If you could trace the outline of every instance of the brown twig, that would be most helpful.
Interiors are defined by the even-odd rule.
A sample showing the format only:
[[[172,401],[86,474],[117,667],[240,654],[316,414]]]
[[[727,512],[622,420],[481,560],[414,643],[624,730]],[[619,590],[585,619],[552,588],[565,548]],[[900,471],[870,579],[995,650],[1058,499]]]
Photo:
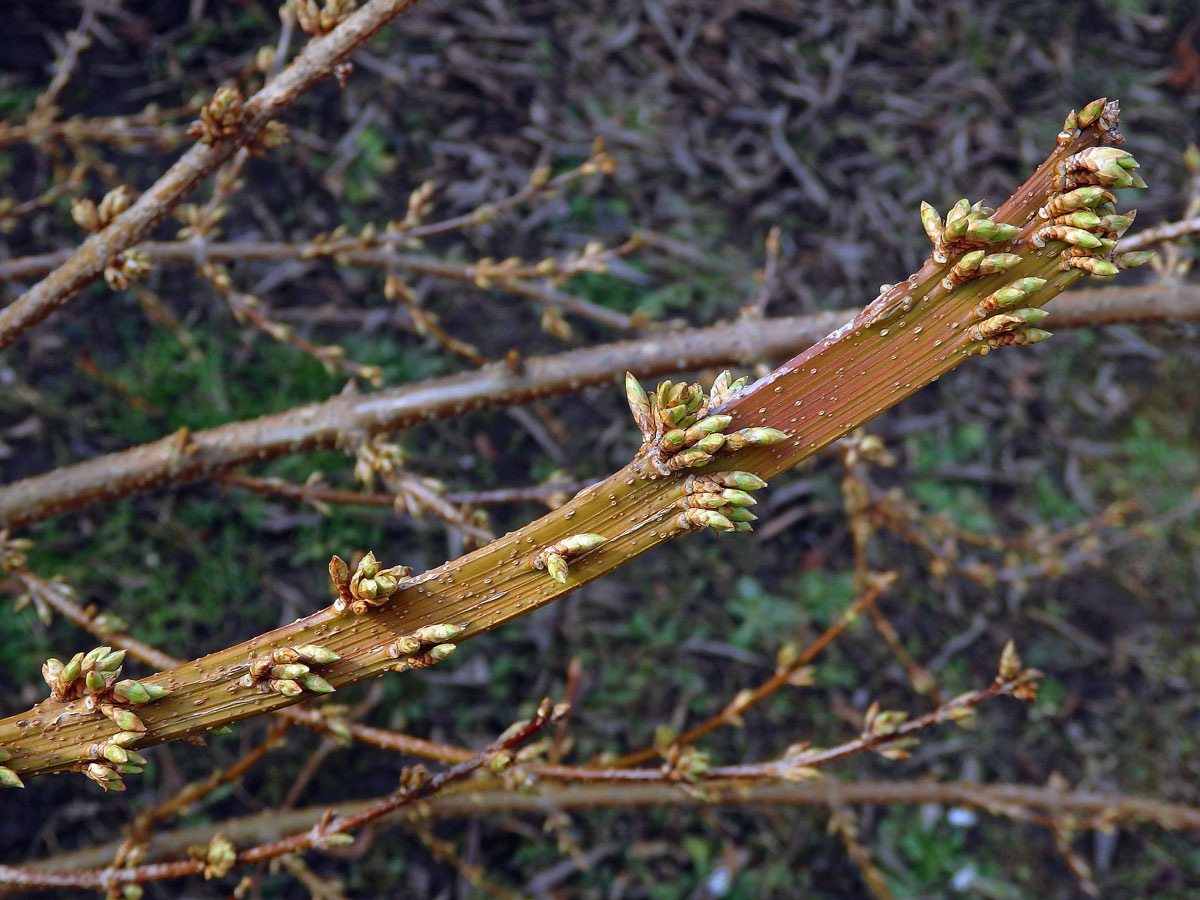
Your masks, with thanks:
[[[776,672],[754,689],[740,692],[735,699],[720,712],[683,733],[673,743],[687,745],[722,727],[778,690],[791,682],[799,671],[809,664],[858,617],[862,610],[871,604],[894,583],[897,576],[893,571],[878,574],[837,620],[832,624],[802,652],[778,666]],[[659,747],[646,747],[618,758],[612,765],[615,769],[634,766],[652,759],[660,753]]]
[[[286,854],[329,845],[336,835],[346,835],[401,808],[433,796],[447,786],[466,778],[498,756],[525,742],[544,727],[555,722],[565,711],[562,707],[552,707],[548,700],[542,703],[534,717],[514,725],[482,751],[469,759],[375,801],[364,808],[339,816],[329,809],[320,821],[304,832],[260,844],[237,853],[234,864],[245,864],[269,860]],[[0,866],[0,883],[25,886],[65,887],[103,889],[124,884],[137,884],[201,874],[206,868],[206,861],[192,859],[123,868],[50,872],[15,866]]]
[[[292,484],[277,478],[262,478],[232,473],[216,477],[219,482],[264,496],[279,496],[303,502],[313,502],[340,505],[357,505],[394,508],[396,500],[395,494],[388,492],[369,492],[333,488],[318,484]],[[565,481],[552,481],[532,486],[481,491],[448,492],[443,496],[446,501],[455,504],[471,506],[498,505],[529,502],[545,502],[559,495],[571,495],[594,483],[594,479]]]
[[[67,260],[18,299],[0,311],[0,350],[6,347],[67,302],[83,288],[100,277],[113,256],[145,239],[159,222],[207,176],[242,147],[248,145],[270,121],[275,119],[302,95],[330,75],[351,52],[415,2],[415,0],[371,0],[325,37],[312,40],[291,64],[246,102],[237,131],[211,143],[199,142],[188,151],[131,206],[77,248]]]
[[[0,487],[0,526],[19,527],[92,504],[172,484],[183,484],[224,473],[250,462],[304,451],[337,446],[344,433],[387,431],[496,406],[513,405],[614,380],[622,370],[645,376],[782,357],[822,338],[849,318],[847,310],[806,316],[725,323],[702,329],[592,347],[551,356],[526,359],[518,373],[499,362],[474,371],[358,397],[340,397],[269,416],[193,433],[197,453],[182,461],[172,461],[167,452],[170,438],[100,457]],[[1125,288],[1084,289],[1057,298],[1048,323],[1059,329],[1117,322],[1200,319],[1200,286],[1175,282]]]

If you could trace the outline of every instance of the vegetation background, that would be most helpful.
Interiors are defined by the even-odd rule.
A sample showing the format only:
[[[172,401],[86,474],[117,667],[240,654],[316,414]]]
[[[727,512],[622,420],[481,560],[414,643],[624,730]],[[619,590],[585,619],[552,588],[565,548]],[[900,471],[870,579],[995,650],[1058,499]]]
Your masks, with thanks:
[[[597,239],[612,247],[640,228],[661,237],[609,270],[572,279],[568,291],[614,311],[699,326],[732,316],[755,295],[769,227],[784,235],[769,311],[777,315],[860,306],[929,252],[916,212],[922,198],[943,210],[960,196],[999,202],[1045,156],[1066,110],[1103,95],[1122,99],[1122,127],[1152,186],[1139,200],[1139,225],[1177,218],[1189,198],[1182,150],[1200,138],[1200,10],[1192,3],[657,2],[443,2],[419,4],[359,52],[344,90],[331,81],[302,99],[286,118],[292,141],[248,167],[222,226],[226,240],[303,240],[344,223],[352,230],[402,216],[410,190],[432,179],[439,214],[462,212],[520,189],[537,165],[578,165],[598,135],[619,160],[615,174],[429,244],[450,259],[554,256]],[[871,541],[871,565],[901,573],[881,604],[906,649],[950,694],[988,682],[1007,638],[1047,674],[1036,705],[989,704],[975,729],[930,732],[908,761],[857,757],[828,776],[1068,784],[1200,804],[1200,522],[1195,514],[1140,533],[1103,529],[1095,557],[981,586],[967,575],[983,547],[948,566],[886,530]],[[362,684],[337,700],[370,705],[365,721],[437,740],[480,747],[544,695],[560,695],[573,658],[583,674],[571,727],[575,760],[644,746],[663,724],[678,729],[712,714],[770,673],[783,642],[806,643],[853,600],[853,554],[835,453],[773,482],[756,536],[679,540],[526,619],[473,642],[436,670]],[[1175,324],[1065,331],[1046,344],[972,361],[872,424],[898,462],[869,476],[880,490],[899,486],[921,510],[972,531],[1012,537],[1070,527],[1125,499],[1151,518],[1184,501],[1200,477],[1200,359],[1193,325]],[[85,600],[124,619],[136,636],[177,656],[196,657],[326,604],[327,557],[369,548],[422,570],[462,552],[462,536],[435,521],[350,506],[321,511],[208,483],[120,500],[32,527],[34,570],[68,577]],[[233,318],[223,299],[188,266],[161,265],[147,283],[182,328],[156,325],[138,294],[97,286],[0,357],[0,471],[5,482],[165,435],[273,412],[337,393],[345,377]],[[405,830],[380,831],[351,861],[310,854],[311,868],[355,896],[487,896],[461,873],[480,865],[493,883],[525,897],[862,897],[865,877],[818,807],[583,811],[563,818],[500,815],[435,825],[460,858],[458,869]],[[280,31],[276,5],[249,0],[102,4],[92,44],[58,102],[66,115],[107,116],[188,105],[239,76]],[[413,470],[461,491],[532,484],[561,469],[572,479],[602,476],[626,461],[637,442],[616,386],[413,429],[399,436]],[[876,805],[853,811],[860,838],[895,897],[1068,898],[1081,891],[1049,829],[933,807]],[[277,319],[382,371],[389,387],[464,367],[382,295],[382,275],[321,261],[233,264],[237,286],[262,297]],[[854,734],[865,707],[928,708],[870,621],[861,621],[821,656],[810,688],[787,690],[702,745],[718,760],[762,759],[801,739],[826,746]],[[259,719],[202,749],[168,744],[126,794],[104,795],[77,777],[44,778],[0,799],[0,862],[16,862],[113,838],[137,809],[236,757],[268,727]],[[623,337],[614,328],[570,316],[571,335],[541,329],[542,307],[528,298],[427,277],[417,291],[445,328],[495,360],[514,347],[529,356]],[[194,109],[169,120],[158,145],[0,146],[0,197],[34,197],[55,182],[55,156],[96,159],[78,193],[96,198],[118,182],[144,190],[181,150]],[[1145,827],[1071,841],[1106,896],[1185,898],[1200,890],[1200,847],[1193,836]],[[0,46],[0,117],[17,123],[32,110],[79,3],[8,3]],[[40,661],[91,645],[69,622],[42,625],[31,610],[0,616],[0,715],[41,700]],[[227,817],[279,805],[320,739],[293,732],[287,746],[185,821]],[[302,802],[331,802],[390,791],[405,760],[363,747],[328,754]],[[0,258],[76,245],[68,194],[0,236]],[[254,470],[302,483],[315,469],[348,484],[351,458],[328,452],[283,459]],[[283,870],[260,879],[261,897],[305,896],[307,889]],[[490,510],[497,532],[540,514],[527,504]],[[228,886],[188,884],[189,896],[226,896]],[[178,896],[170,882],[146,896]]]

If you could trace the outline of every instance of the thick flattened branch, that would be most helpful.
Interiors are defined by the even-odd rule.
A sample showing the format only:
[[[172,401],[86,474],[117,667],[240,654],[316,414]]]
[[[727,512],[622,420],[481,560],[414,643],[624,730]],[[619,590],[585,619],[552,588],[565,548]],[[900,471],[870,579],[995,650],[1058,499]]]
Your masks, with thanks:
[[[756,383],[744,385],[723,374],[707,391],[698,385],[664,383],[650,393],[630,378],[626,392],[644,443],[629,464],[546,516],[477,550],[417,576],[367,557],[353,573],[339,558],[330,568],[339,596],[332,606],[284,627],[140,681],[157,699],[138,705],[139,735],[125,751],[191,736],[386,672],[433,666],[465,640],[532,611],[672,538],[703,528],[724,531],[750,531],[755,492],[774,476],[859,426],[972,356],[1046,339],[1039,308],[1084,276],[1110,277],[1134,261],[1116,253],[1116,241],[1131,219],[1114,210],[1110,189],[1142,184],[1132,157],[1117,148],[1116,102],[1098,101],[1069,116],[1054,152],[1010,199],[995,210],[963,200],[944,217],[928,206],[920,215],[933,244],[929,260],[915,274],[885,291],[850,321]],[[115,723],[81,699],[64,695],[0,722],[0,743],[15,777],[84,768],[96,762],[88,749],[113,738]]]

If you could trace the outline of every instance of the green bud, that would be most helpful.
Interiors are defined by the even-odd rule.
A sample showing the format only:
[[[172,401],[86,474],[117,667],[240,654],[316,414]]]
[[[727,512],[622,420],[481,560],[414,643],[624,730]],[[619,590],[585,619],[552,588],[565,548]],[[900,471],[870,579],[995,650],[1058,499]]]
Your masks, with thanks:
[[[1106,98],[1100,98],[1091,102],[1084,106],[1078,115],[1078,123],[1080,127],[1086,127],[1098,120],[1104,109],[1106,102]]]
[[[685,405],[681,404],[664,408],[662,415],[663,421],[669,423],[679,423],[688,415],[688,411]]]
[[[943,226],[941,217],[937,210],[929,203],[921,200],[920,209],[920,217],[922,225],[930,241],[935,245],[941,242]]]
[[[1038,343],[1049,339],[1053,333],[1048,331],[1036,328],[1026,328],[1021,333],[1029,344]]]
[[[992,241],[997,229],[996,223],[989,219],[983,218],[969,222],[965,237],[972,240],[989,242]]]
[[[723,431],[732,421],[732,417],[728,415],[710,415],[699,421],[686,432],[689,442],[695,441],[705,436]]]
[[[1035,308],[1022,308],[1011,311],[1011,315],[1018,317],[1026,324],[1033,325],[1043,321],[1049,314],[1046,310]]]
[[[412,635],[400,637],[388,647],[388,653],[393,658],[397,658],[415,653],[420,649],[421,643],[419,639]]]
[[[722,492],[703,492],[690,495],[687,499],[688,507],[695,508],[717,510],[729,505],[729,500],[724,496]]]
[[[85,678],[85,685],[88,691],[92,693],[98,693],[104,689],[106,682],[104,676],[97,671],[91,670],[86,673]]]
[[[980,263],[977,270],[984,275],[996,272],[1002,272],[1018,264],[1022,260],[1019,255],[1012,253],[999,253],[986,256]]]
[[[694,444],[693,449],[698,450],[710,455],[717,453],[723,446],[725,442],[724,434],[714,433],[705,436],[699,440]]]
[[[348,846],[354,843],[354,837],[349,834],[339,832],[331,835],[324,839],[324,846],[331,847],[337,847]]]
[[[292,697],[300,695],[303,689],[296,681],[287,679],[268,681],[269,686],[275,691],[286,697]]]
[[[465,630],[465,626],[454,624],[445,623],[421,627],[411,635],[422,643],[442,643],[452,639]]]
[[[150,701],[157,700],[169,695],[171,692],[170,690],[157,685],[146,683],[141,683],[147,693]]]
[[[114,707],[108,716],[122,731],[139,732],[145,732],[147,729],[138,716],[130,710]]]
[[[712,455],[697,448],[693,447],[678,453],[672,457],[674,467],[679,468],[685,468],[698,467],[706,464],[712,460]]]
[[[302,664],[274,665],[270,670],[270,677],[279,680],[295,680],[309,673],[309,666]]]
[[[116,768],[118,773],[123,774],[140,774],[144,771],[144,767],[141,765],[130,763],[123,764],[118,764]],[[124,789],[123,787],[119,789]]]
[[[379,593],[379,587],[375,580],[371,578],[364,577],[356,580],[353,586],[353,592],[358,596],[364,599],[376,599]]]
[[[584,533],[570,536],[561,542],[561,546],[567,554],[574,555],[586,553],[600,546],[608,540],[605,536],[594,533]]]
[[[108,655],[112,652],[112,648],[107,646],[100,646],[88,651],[81,661],[81,666],[83,670],[91,670],[95,668],[98,660]]]
[[[777,429],[766,427],[754,427],[741,430],[735,433],[744,437],[749,444],[757,446],[770,446],[788,439],[789,435]]]
[[[724,515],[715,511],[704,511],[708,513],[705,517],[705,525],[714,530],[720,532],[726,532],[734,530],[734,524]]]
[[[294,648],[301,658],[310,663],[323,665],[332,663],[338,661],[340,658],[336,652],[320,646],[311,644],[309,645],[304,645]]]
[[[1090,210],[1084,209],[1061,216],[1057,218],[1057,223],[1071,226],[1076,228],[1087,229],[1093,228],[1100,225],[1100,218],[1097,214]]]
[[[121,747],[128,749],[131,745],[144,737],[144,735],[140,733],[132,731],[121,731],[109,738],[109,742]]]
[[[749,522],[733,522],[733,531],[736,533],[745,533],[752,532],[753,529]]]
[[[625,373],[625,387],[627,400],[635,419],[640,422],[643,418],[648,418],[650,414],[649,398],[636,377],[630,372]]]
[[[149,702],[151,698],[145,687],[139,681],[128,679],[116,683],[113,687],[114,694],[132,703],[141,704]]]
[[[428,655],[436,661],[440,661],[446,659],[454,653],[456,649],[456,645],[451,643],[444,643],[435,646],[428,651]]]
[[[329,564],[329,572],[331,580],[336,584],[345,584],[348,580],[350,576],[348,565],[339,557],[334,554]]]
[[[727,500],[729,504],[735,507],[746,507],[758,504],[757,500],[747,492],[736,489],[726,489],[722,491],[722,496]]]
[[[382,567],[374,555],[373,551],[369,551],[360,562],[355,573],[364,578],[372,578],[379,572]]]
[[[1094,249],[1100,247],[1100,239],[1089,232],[1079,228],[1064,227],[1062,235],[1059,239],[1069,244],[1087,249]]]
[[[946,225],[948,226],[961,220],[965,221],[971,210],[971,204],[965,197],[956,202],[949,210],[946,217]]]
[[[335,689],[327,680],[320,676],[315,674],[309,674],[304,677],[303,682],[304,688],[312,692],[321,693],[333,693]]]
[[[98,660],[95,668],[101,672],[112,673],[120,669],[126,656],[126,650],[119,650],[110,653]]]
[[[395,592],[399,585],[399,579],[387,572],[380,572],[373,579],[376,585],[377,591],[379,596],[388,596]]]
[[[42,670],[42,676],[47,685],[53,688],[59,683],[65,664],[60,660],[56,658],[49,658],[43,663]],[[4,757],[0,757],[1,762]]]
[[[64,685],[68,685],[76,680],[82,672],[82,662],[84,657],[84,653],[76,653],[65,665],[59,677],[60,682]]]
[[[1121,253],[1116,256],[1114,261],[1118,268],[1123,269],[1133,268],[1143,265],[1155,256],[1155,251],[1132,251]]]
[[[12,788],[24,788],[23,782],[17,774],[11,769],[0,765],[0,786]]]
[[[148,764],[148,760],[145,756],[134,750],[126,750],[128,762],[140,766],[144,766]]]
[[[233,734],[233,729],[226,725],[221,725],[213,728],[208,732],[212,736],[223,736]]]
[[[547,554],[545,558],[545,567],[550,576],[556,581],[562,584],[566,584],[568,573],[568,567],[565,559],[557,554]]]
[[[662,449],[668,452],[672,452],[679,449],[685,444],[687,432],[684,429],[676,428],[668,431],[664,434],[660,440],[659,445]]]
[[[747,491],[757,490],[766,487],[767,483],[761,478],[753,473],[742,471],[731,471],[725,472],[713,473],[711,477],[719,483],[727,487]]]
[[[747,509],[739,507],[731,507],[723,511],[723,515],[731,521],[735,523],[741,522],[746,523],[755,521],[759,518]]]
[[[111,743],[106,743],[101,750],[101,755],[110,762],[119,764],[129,762],[129,754],[125,749]]]

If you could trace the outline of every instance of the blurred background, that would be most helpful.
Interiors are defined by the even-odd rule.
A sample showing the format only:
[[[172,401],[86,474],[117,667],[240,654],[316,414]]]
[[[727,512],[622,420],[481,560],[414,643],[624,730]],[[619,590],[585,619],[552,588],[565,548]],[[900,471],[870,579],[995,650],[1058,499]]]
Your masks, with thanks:
[[[1122,130],[1148,181],[1132,231],[1182,216],[1195,181],[1183,154],[1200,136],[1200,8],[1193,3],[759,2],[440,2],[420,3],[358,52],[345,86],[322,84],[285,116],[291,140],[245,167],[219,226],[223,242],[305,242],[322,233],[403,218],[413,189],[432,181],[431,220],[467,213],[521,191],[539,166],[570,172],[602,137],[616,168],[427,241],[422,253],[463,265],[483,258],[540,260],[647,234],[646,245],[558,288],[583,303],[564,312],[541,296],[416,271],[405,274],[413,305],[386,298],[382,271],[301,257],[229,263],[229,277],[263,315],[315,345],[337,345],[391,387],[474,367],[431,334],[427,317],[488,360],[545,354],[730,318],[762,293],[768,230],[781,234],[768,317],[861,306],[918,266],[929,250],[916,213],[922,199],[944,210],[961,196],[998,205],[1050,151],[1066,112],[1098,97],[1121,98]],[[929,730],[906,761],[861,756],[827,769],[827,778],[1049,783],[1200,804],[1199,520],[1191,503],[1200,473],[1196,326],[1171,322],[1062,331],[1047,343],[970,362],[871,424],[895,462],[852,471],[881,509],[860,563],[900,574],[896,584],[813,664],[810,686],[787,688],[699,745],[719,763],[772,759],[798,740],[826,746],[854,737],[869,703],[918,712],[934,706],[926,673],[944,697],[988,683],[1008,638],[1047,676],[1033,706],[1001,700],[982,707],[976,727]],[[1194,835],[1150,826],[1080,834],[935,805],[877,804],[848,808],[831,834],[829,808],[680,807],[491,815],[374,832],[345,859],[309,853],[311,871],[355,896],[657,898],[756,897],[1073,898],[1095,885],[1103,896],[1185,898],[1200,890],[1200,848]],[[762,496],[755,535],[675,541],[543,610],[472,642],[435,670],[364,683],[336,695],[372,725],[478,748],[578,671],[569,760],[632,750],[711,716],[838,619],[857,594],[844,460],[835,449],[778,478]],[[174,262],[124,292],[98,284],[0,356],[0,474],[4,483],[165,436],[275,412],[339,393],[348,373],[269,335],[186,262]],[[137,638],[188,659],[245,639],[328,603],[327,558],[367,549],[422,571],[464,552],[464,528],[383,508],[314,504],[206,482],[124,498],[29,527],[31,570],[65,577],[92,611],[120,617]],[[262,84],[260,49],[280,39],[276,2],[92,3],[91,42],[57,100],[61,118],[132,117],[123,124],[29,140],[0,130],[0,199],[47,198],[28,214],[0,217],[0,263],[78,244],[69,203],[121,184],[144,191],[190,142],[183,132],[217,86]],[[614,384],[392,434],[406,470],[456,493],[602,477],[627,461],[638,443]],[[0,862],[14,863],[113,839],[138,810],[240,756],[270,724],[256,719],[202,748],[164,745],[124,794],[105,795],[76,776],[34,779],[23,794],[0,796]],[[287,745],[183,821],[213,821],[279,806],[315,752],[325,753],[299,804],[331,803],[389,792],[408,760],[370,747],[324,748],[318,735],[292,732]],[[34,110],[82,4],[8,3],[0,46],[0,118],[15,127]],[[64,619],[10,606],[18,586],[6,592],[0,626],[0,715],[14,714],[45,697],[39,665],[96,643]],[[251,467],[252,474],[353,488],[353,455],[327,450]],[[546,511],[545,503],[488,506],[486,527],[500,534]],[[313,888],[284,869],[258,873],[257,896],[304,897]],[[147,896],[228,896],[228,883],[148,886]],[[34,279],[0,281],[0,303],[14,300]],[[1123,285],[1158,277],[1148,268],[1122,275]],[[169,220],[157,235],[169,241],[185,223]]]

